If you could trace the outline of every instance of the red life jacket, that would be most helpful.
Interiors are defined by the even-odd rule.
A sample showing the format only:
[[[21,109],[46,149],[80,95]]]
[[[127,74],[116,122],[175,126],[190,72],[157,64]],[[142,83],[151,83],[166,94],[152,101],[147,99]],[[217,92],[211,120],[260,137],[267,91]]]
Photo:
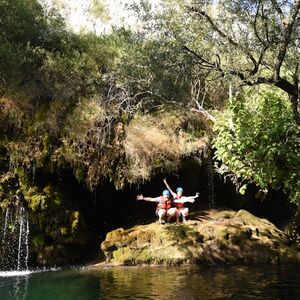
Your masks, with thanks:
[[[168,210],[170,207],[171,209],[172,203],[171,199],[165,200],[164,197],[160,196],[160,201],[157,205],[157,209],[163,209]]]
[[[175,205],[177,209],[183,209],[185,207],[184,204],[185,203],[176,203],[175,201]],[[179,199],[177,195],[175,199],[174,197],[174,200],[180,200],[180,197]]]

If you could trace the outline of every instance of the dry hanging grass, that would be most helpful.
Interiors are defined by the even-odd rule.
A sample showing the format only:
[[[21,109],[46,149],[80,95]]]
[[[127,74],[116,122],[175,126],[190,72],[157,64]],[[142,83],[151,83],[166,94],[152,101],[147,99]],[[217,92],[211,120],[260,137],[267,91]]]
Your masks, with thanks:
[[[181,127],[186,121],[187,116],[180,116],[174,112],[171,113],[162,113],[159,117],[148,115],[138,116],[134,118],[126,129],[126,135],[124,143],[125,152],[128,163],[128,170],[129,176],[128,181],[133,182],[139,180],[149,179],[153,173],[163,171],[170,172],[177,169],[181,158],[187,156],[198,155],[206,146],[207,139],[204,135],[200,138],[196,137],[193,132],[187,132]]]

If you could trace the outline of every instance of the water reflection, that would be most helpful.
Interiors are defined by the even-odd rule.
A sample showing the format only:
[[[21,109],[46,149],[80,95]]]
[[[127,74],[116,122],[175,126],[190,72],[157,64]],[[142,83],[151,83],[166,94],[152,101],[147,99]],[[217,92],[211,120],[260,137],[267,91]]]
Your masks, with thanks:
[[[0,299],[3,300],[81,300],[90,300],[99,299],[99,277],[94,274],[82,274],[80,271],[72,270],[67,271],[45,272],[34,272],[28,275],[20,276],[0,277]]]
[[[8,300],[12,299],[21,300],[25,300],[27,296],[28,284],[28,277],[22,278],[16,277],[18,278],[11,278],[8,280],[0,280],[0,291],[1,299],[8,299]]]
[[[170,299],[174,300],[179,299],[300,299],[300,289],[299,268],[294,266],[290,267],[285,266],[282,268],[267,265],[269,266],[222,267],[180,268],[115,268],[100,271],[99,275],[100,279],[100,287],[103,299],[157,299],[159,300]]]
[[[238,266],[216,267],[209,266],[195,267],[144,267],[140,268],[128,267],[122,267],[95,269],[73,270],[53,272],[33,273],[28,275],[12,277],[0,277],[0,299],[7,300],[70,300],[137,299],[173,300],[182,299],[190,300],[195,299],[300,299],[300,288],[299,265],[282,267],[266,265],[267,266]]]

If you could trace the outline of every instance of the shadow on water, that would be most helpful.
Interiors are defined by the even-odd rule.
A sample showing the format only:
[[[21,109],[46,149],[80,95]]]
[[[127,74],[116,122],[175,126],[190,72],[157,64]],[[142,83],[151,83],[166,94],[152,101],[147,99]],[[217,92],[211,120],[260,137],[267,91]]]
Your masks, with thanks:
[[[35,300],[40,299],[47,300],[54,299],[58,300],[123,299],[153,299],[164,300],[171,299],[175,300],[182,299],[299,299],[300,291],[299,266],[280,266],[262,265],[258,266],[232,266],[214,267],[210,266],[192,267],[123,267],[77,270],[37,273],[21,277],[0,277],[0,291],[1,299],[10,300]]]

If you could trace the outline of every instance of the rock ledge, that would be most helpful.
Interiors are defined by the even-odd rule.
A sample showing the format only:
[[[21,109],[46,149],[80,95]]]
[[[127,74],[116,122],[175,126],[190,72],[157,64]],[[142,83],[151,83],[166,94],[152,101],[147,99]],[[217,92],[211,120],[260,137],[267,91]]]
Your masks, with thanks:
[[[300,250],[295,247],[291,247],[288,237],[273,224],[265,219],[261,219],[244,210],[237,211],[225,210],[221,211],[211,210],[193,213],[190,220],[185,223],[161,225],[154,223],[136,226],[127,230],[120,228],[108,233],[105,240],[101,243],[101,248],[105,254],[107,263],[118,265],[138,265],[142,264],[157,265],[175,265],[208,263],[212,264],[221,263],[235,264],[242,263],[285,263],[300,262]]]

